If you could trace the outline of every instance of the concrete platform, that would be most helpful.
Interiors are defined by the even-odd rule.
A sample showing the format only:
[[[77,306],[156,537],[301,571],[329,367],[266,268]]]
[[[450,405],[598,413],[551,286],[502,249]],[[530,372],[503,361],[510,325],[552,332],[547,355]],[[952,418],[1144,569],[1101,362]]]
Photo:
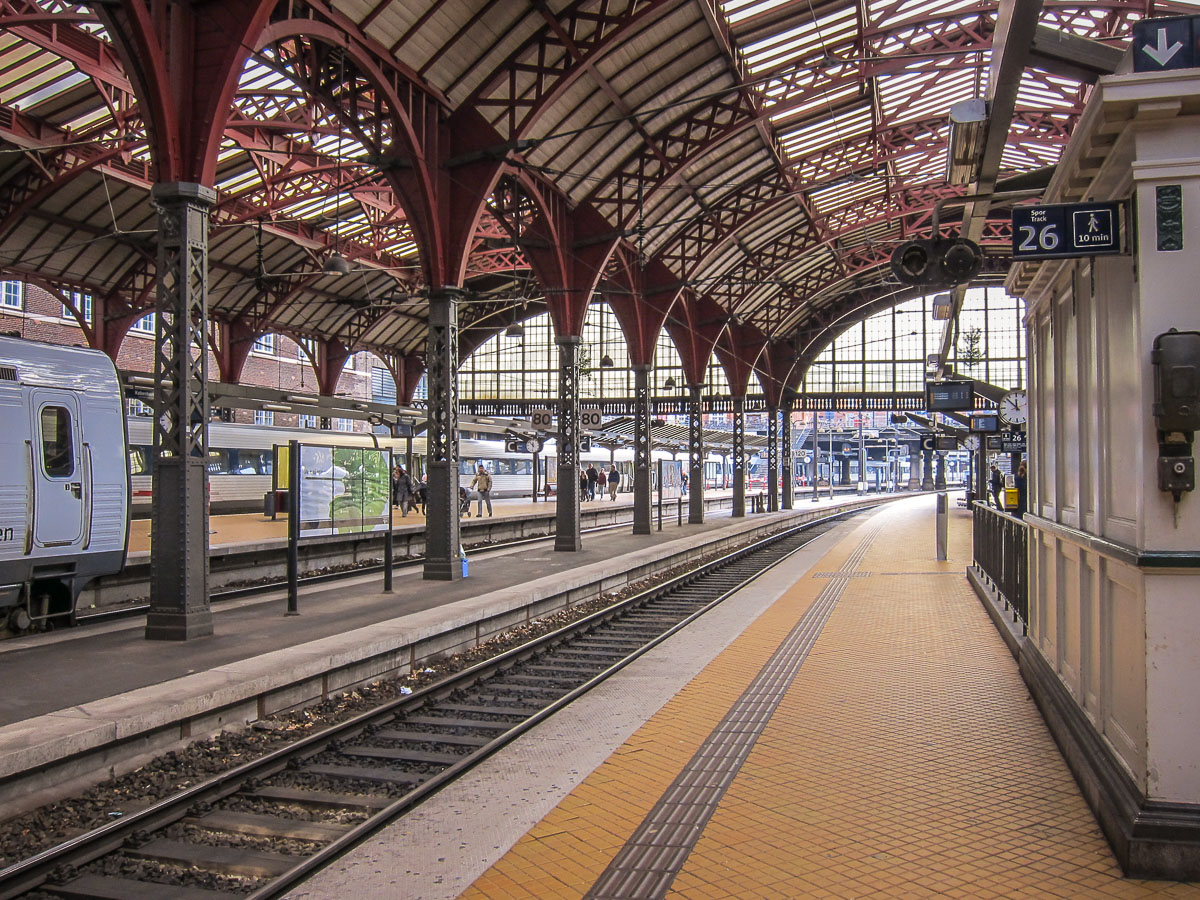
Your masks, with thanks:
[[[963,574],[971,560],[970,513],[952,506],[949,561],[935,560],[933,498],[919,496],[840,526],[555,717],[503,749],[473,773],[288,895],[296,900],[387,896],[412,900],[556,898],[1003,898],[1200,898],[1200,885],[1125,880],[1022,681],[1014,659]]]
[[[399,675],[433,657],[473,646],[491,635],[783,525],[827,514],[832,510],[879,502],[872,496],[861,500],[799,504],[801,509],[740,519],[716,515],[702,525],[669,526],[646,537],[623,530],[589,536],[580,552],[556,553],[549,544],[473,556],[469,579],[430,586],[414,569],[398,575],[394,594],[382,594],[381,575],[364,576],[303,592],[298,617],[285,617],[286,601],[282,593],[216,606],[213,636],[184,643],[145,641],[141,619],[0,643],[0,682],[24,687],[0,695],[0,815],[9,814],[95,776],[98,770],[128,771],[150,755],[178,747],[190,740],[389,675]]]

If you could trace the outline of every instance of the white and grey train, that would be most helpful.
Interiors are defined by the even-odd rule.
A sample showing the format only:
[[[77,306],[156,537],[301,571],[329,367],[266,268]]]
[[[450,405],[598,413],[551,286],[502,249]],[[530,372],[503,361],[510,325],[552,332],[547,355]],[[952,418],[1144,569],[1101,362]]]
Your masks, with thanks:
[[[0,621],[13,631],[23,631],[39,621],[71,615],[78,592],[94,577],[119,571],[124,566],[129,524],[129,474],[125,453],[123,401],[117,374],[111,359],[102,352],[0,337],[0,469],[6,473],[0,491]]]

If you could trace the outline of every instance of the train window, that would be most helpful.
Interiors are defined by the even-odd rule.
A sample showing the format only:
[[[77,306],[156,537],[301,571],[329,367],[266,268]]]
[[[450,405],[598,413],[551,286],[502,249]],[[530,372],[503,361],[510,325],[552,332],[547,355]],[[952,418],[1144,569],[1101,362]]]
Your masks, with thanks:
[[[209,449],[206,467],[209,475],[225,475],[230,473],[229,456],[227,450],[219,450]]]
[[[48,477],[70,477],[74,472],[72,429],[70,412],[66,408],[55,406],[44,406],[40,413],[44,468]]]

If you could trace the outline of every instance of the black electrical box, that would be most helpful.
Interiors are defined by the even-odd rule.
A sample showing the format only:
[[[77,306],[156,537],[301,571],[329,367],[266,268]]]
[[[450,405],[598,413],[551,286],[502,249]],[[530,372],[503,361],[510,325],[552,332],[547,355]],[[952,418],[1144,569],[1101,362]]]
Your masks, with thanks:
[[[1179,332],[1173,329],[1155,337],[1151,358],[1154,369],[1154,403],[1152,412],[1156,419],[1156,427],[1163,432],[1192,432],[1200,430],[1200,331]]]

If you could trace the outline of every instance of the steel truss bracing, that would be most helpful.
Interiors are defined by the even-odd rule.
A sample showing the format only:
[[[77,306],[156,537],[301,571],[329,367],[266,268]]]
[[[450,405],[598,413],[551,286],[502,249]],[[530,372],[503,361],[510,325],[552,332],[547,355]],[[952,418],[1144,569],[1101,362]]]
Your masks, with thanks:
[[[794,496],[795,480],[793,460],[792,419],[792,396],[786,392],[781,402],[781,410],[782,418],[780,438],[782,452],[781,457],[782,509],[789,510],[794,509]]]
[[[462,292],[444,288],[429,297],[429,337],[426,362],[428,390],[428,460],[427,535],[424,578],[435,580],[456,580],[462,577],[462,553],[459,532],[459,467],[458,458],[457,347],[458,339],[457,306]]]
[[[634,516],[633,533],[649,535],[652,528],[651,463],[651,443],[650,439],[651,413],[649,382],[652,365],[635,365],[633,369],[635,378],[634,423]]]
[[[769,512],[775,512],[779,510],[779,410],[771,407],[768,411],[768,430],[767,495],[767,507]]]
[[[556,339],[559,356],[559,395],[557,444],[559,456],[558,465],[558,496],[556,514],[556,531],[555,550],[576,551],[582,548],[581,531],[580,504],[582,500],[579,457],[580,435],[579,381],[580,377],[579,355],[580,339],[576,337],[560,337]]]
[[[158,273],[155,346],[153,532],[156,546],[174,549],[171,555],[161,552],[152,555],[150,604],[145,633],[151,639],[181,640],[213,633],[208,591],[207,429],[203,425],[208,421],[206,300],[209,211],[217,196],[214,191],[197,184],[176,183],[156,185],[153,196],[159,212]]]
[[[735,397],[733,401],[733,439],[732,460],[733,482],[733,517],[744,517],[746,513],[746,476],[745,453],[745,398]]]
[[[688,415],[689,429],[688,441],[689,459],[689,524],[704,524],[705,461],[705,448],[703,438],[703,421],[701,407],[701,385],[689,385],[689,411]]]

